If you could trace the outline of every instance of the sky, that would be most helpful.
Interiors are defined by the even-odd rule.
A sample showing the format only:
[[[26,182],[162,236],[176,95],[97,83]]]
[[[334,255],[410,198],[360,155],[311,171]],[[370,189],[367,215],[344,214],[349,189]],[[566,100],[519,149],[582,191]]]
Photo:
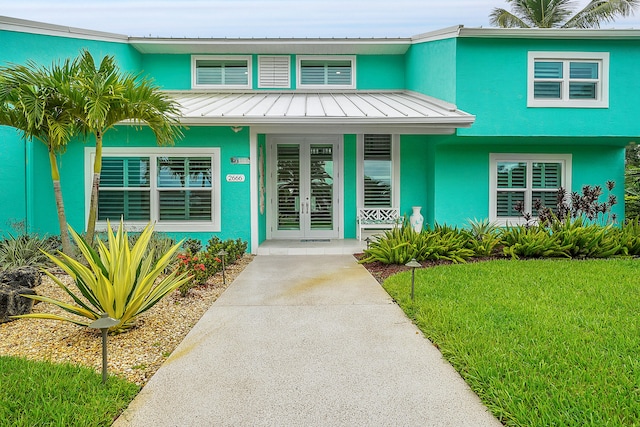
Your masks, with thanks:
[[[490,27],[488,16],[494,7],[510,8],[504,0],[172,0],[0,0],[0,15],[48,23],[133,36],[206,38],[211,37],[337,37],[406,37],[461,24],[467,27]],[[633,17],[619,19],[614,23],[603,25],[603,28],[640,28],[640,11]],[[588,0],[576,0],[577,10],[587,4]]]

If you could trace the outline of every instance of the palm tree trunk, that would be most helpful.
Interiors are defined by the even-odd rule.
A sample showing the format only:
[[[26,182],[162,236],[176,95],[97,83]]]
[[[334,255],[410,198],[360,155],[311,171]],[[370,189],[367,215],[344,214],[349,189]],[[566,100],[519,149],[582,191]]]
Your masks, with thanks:
[[[67,226],[66,216],[64,206],[60,181],[60,177],[55,154],[50,148],[49,151],[49,158],[56,205],[59,224],[62,247],[62,251],[69,256],[73,256],[73,249],[71,244]]]
[[[90,203],[85,240],[91,245],[94,243],[95,227],[97,219],[98,201],[98,195],[102,163],[102,132],[98,131],[96,134],[96,149],[94,162],[93,175],[90,199]]]

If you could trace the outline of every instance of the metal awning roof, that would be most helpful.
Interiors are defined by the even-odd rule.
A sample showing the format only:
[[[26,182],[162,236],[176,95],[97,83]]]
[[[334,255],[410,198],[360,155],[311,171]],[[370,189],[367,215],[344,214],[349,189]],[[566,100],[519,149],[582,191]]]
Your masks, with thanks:
[[[470,126],[476,117],[457,109],[455,105],[414,92],[404,91],[347,91],[333,92],[271,91],[230,92],[212,92],[186,91],[184,92],[169,92],[181,106],[182,122],[187,125],[201,125],[212,124],[236,126],[285,125],[326,125],[368,128],[391,127],[406,127],[408,133],[451,133],[457,128]],[[439,128],[440,132],[432,132],[428,129],[435,130]]]

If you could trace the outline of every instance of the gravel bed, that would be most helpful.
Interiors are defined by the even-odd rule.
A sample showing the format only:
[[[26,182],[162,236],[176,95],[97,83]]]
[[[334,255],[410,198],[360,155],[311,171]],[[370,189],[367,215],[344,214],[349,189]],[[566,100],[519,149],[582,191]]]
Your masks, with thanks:
[[[204,285],[194,288],[183,298],[176,290],[139,317],[135,327],[124,333],[108,336],[108,373],[123,377],[141,386],[145,384],[163,363],[210,306],[243,269],[251,262],[254,256],[247,255],[226,269],[226,287],[222,282],[222,276],[219,272]],[[70,363],[91,367],[100,373],[102,368],[101,332],[66,322],[32,319],[20,319],[0,325],[0,355],[23,357],[34,360],[44,360],[56,363]],[[51,280],[43,274],[42,284],[36,288],[37,294],[71,302],[69,297]],[[37,303],[32,311],[70,315],[49,303]],[[69,276],[61,276],[62,281],[71,283]]]

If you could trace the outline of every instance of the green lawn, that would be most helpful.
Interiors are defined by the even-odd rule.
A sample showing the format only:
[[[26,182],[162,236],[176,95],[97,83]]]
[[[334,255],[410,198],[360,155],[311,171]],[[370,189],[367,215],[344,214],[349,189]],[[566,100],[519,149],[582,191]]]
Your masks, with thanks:
[[[111,426],[114,418],[122,412],[139,391],[138,386],[116,377],[110,377],[104,385],[101,376],[91,369],[69,365],[56,365],[10,357],[0,357],[0,426],[5,427],[50,426],[81,427]]]
[[[566,261],[553,260],[497,261],[442,266],[416,270],[415,303],[410,300],[411,272],[406,272],[389,278],[383,286],[465,379],[488,407],[507,426],[640,426],[640,261],[619,259],[604,260]]]

